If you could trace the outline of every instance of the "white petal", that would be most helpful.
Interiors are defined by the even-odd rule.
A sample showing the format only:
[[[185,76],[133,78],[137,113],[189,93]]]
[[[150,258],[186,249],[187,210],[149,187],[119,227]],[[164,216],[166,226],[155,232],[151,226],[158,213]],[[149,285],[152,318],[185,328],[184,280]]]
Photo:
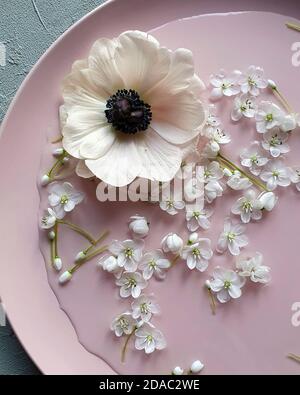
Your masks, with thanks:
[[[104,155],[111,147],[116,137],[116,133],[109,124],[100,128],[96,131],[88,135],[84,140],[80,146],[79,152],[81,157],[85,159],[96,159]]]

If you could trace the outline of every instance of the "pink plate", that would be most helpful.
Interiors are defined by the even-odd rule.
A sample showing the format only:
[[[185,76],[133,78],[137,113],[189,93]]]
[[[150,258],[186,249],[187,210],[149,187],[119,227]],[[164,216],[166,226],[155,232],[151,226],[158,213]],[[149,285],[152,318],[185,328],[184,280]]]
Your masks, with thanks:
[[[68,318],[59,307],[57,300],[49,286],[43,259],[39,250],[37,220],[37,209],[39,205],[39,195],[36,185],[36,177],[39,171],[41,147],[45,144],[46,136],[50,130],[57,130],[57,109],[59,102],[59,85],[64,75],[68,72],[73,61],[86,53],[92,42],[102,36],[112,37],[125,30],[135,28],[147,31],[175,19],[205,13],[246,10],[252,8],[266,10],[299,17],[300,11],[296,3],[275,5],[272,1],[259,2],[258,6],[246,1],[229,1],[222,5],[219,1],[167,0],[163,2],[156,0],[148,1],[144,0],[110,1],[93,12],[76,24],[53,45],[37,64],[26,79],[13,102],[2,126],[3,134],[0,149],[0,155],[2,190],[1,212],[2,224],[0,234],[2,257],[0,267],[0,294],[16,333],[26,349],[37,365],[45,374],[108,374],[113,372],[109,365],[82,347]],[[297,292],[284,300],[289,309],[289,303],[297,300]],[[168,39],[162,30],[158,38],[167,43]],[[284,371],[291,372],[295,371],[291,364],[283,367]],[[291,31],[291,43],[297,40],[298,36]],[[224,371],[221,366],[215,365],[215,371]],[[216,67],[223,63],[216,60]],[[295,94],[291,99],[300,100]],[[290,312],[286,309],[287,321]],[[243,345],[236,344],[237,349]],[[293,216],[293,223],[297,223]],[[250,370],[255,371],[255,366]],[[255,365],[255,361],[250,362]]]

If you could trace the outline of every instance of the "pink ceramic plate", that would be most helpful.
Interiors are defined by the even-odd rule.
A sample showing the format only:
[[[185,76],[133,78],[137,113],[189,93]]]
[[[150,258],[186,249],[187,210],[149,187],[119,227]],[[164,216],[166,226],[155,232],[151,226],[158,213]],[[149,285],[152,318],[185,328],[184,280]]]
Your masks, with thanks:
[[[198,14],[255,8],[296,16],[300,11],[294,2],[277,5],[270,1],[255,6],[253,2],[239,1],[237,5],[229,0],[224,6],[215,1],[169,0],[167,1],[122,0],[110,2],[90,14],[61,37],[39,62],[27,78],[15,99],[2,126],[3,135],[0,148],[1,179],[2,185],[1,216],[3,225],[0,234],[2,256],[0,270],[0,294],[16,333],[31,356],[42,371],[47,374],[77,374],[81,373],[98,374],[113,373],[112,369],[103,361],[83,348],[78,341],[74,330],[68,318],[59,307],[57,301],[48,284],[43,258],[40,253],[38,242],[37,211],[39,204],[39,195],[36,186],[36,177],[39,171],[41,147],[45,144],[47,132],[52,129],[57,130],[57,109],[59,102],[59,85],[64,75],[68,72],[73,61],[86,53],[92,42],[101,36],[112,37],[125,30],[135,28],[148,31],[171,20]],[[297,299],[296,293],[285,300],[288,309],[288,303]],[[221,367],[215,362],[215,371],[223,371]],[[296,371],[288,365],[285,371]],[[162,31],[160,39],[167,43]],[[289,321],[289,313],[287,309],[285,318]],[[223,63],[216,60],[216,67]],[[290,100],[300,99],[295,96]],[[290,39],[296,41],[295,35]],[[255,361],[250,362],[255,365]]]

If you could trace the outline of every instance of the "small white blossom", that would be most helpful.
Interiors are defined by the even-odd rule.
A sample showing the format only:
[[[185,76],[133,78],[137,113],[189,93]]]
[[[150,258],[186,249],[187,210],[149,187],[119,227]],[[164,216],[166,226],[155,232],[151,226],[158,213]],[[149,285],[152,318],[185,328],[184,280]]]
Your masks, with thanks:
[[[114,332],[117,337],[120,337],[124,335],[129,335],[133,332],[136,327],[136,321],[132,316],[130,312],[126,312],[122,314],[117,316],[112,322],[111,326],[111,330]]]
[[[48,208],[47,211],[48,212],[46,215],[42,217],[41,222],[41,228],[44,229],[51,229],[55,224],[57,219],[56,216],[55,212],[50,208]]]
[[[284,114],[282,110],[275,104],[269,101],[262,101],[259,105],[255,116],[256,122],[256,128],[257,132],[261,133],[265,133],[266,131],[275,127],[279,127],[281,125]]]
[[[147,287],[147,282],[139,272],[123,272],[121,277],[120,278],[116,280],[116,285],[120,286],[120,295],[122,298],[126,298],[130,296],[134,298],[138,298],[140,295],[142,290]]]
[[[272,157],[276,158],[280,156],[282,154],[288,153],[290,150],[289,145],[285,142],[288,140],[288,136],[286,133],[282,132],[278,129],[273,129],[263,134],[263,138],[265,140],[262,142],[262,146],[265,150],[269,151]]]
[[[209,262],[213,255],[213,252],[211,248],[211,243],[209,239],[205,238],[200,238],[196,240],[191,244],[184,246],[181,252],[181,258],[185,260],[189,269],[193,270],[195,268],[201,272],[203,272],[207,269]]]
[[[261,89],[265,89],[268,85],[268,81],[265,79],[264,75],[264,71],[262,68],[251,65],[241,76],[239,80],[239,83],[241,87],[241,91],[244,93],[249,93],[254,96],[258,96],[260,92]]]
[[[196,374],[200,372],[204,368],[204,364],[199,360],[197,360],[193,362],[190,367],[190,371],[192,374]]]
[[[114,256],[104,255],[99,259],[98,264],[103,270],[108,272],[114,274],[116,278],[120,278],[124,269],[122,268],[124,267],[120,267],[118,263],[118,259]]]
[[[290,185],[291,181],[290,176],[291,178],[291,170],[287,167],[284,164],[280,159],[274,159],[269,161],[264,169],[260,175],[261,179],[265,182],[267,187],[270,191],[275,190],[277,186],[285,187]]]
[[[159,203],[160,208],[164,211],[171,215],[175,215],[178,214],[178,210],[180,210],[184,209],[185,205],[185,203],[176,196],[176,192],[174,195],[174,191],[171,191],[170,184],[171,183],[164,183],[161,189],[162,199]]]
[[[63,265],[62,262],[61,258],[59,257],[55,257],[53,261],[53,267],[54,267],[56,271],[60,271],[61,270]]]
[[[146,237],[149,232],[149,224],[146,218],[138,215],[134,215],[136,216],[131,216],[130,219],[129,228],[136,237]]]
[[[233,224],[230,219],[231,218],[226,218],[224,222],[224,228],[219,238],[217,246],[217,251],[220,253],[224,253],[228,249],[232,255],[240,255],[240,249],[244,247],[248,244],[248,239],[246,235],[244,235],[245,230],[245,226],[241,224]]]
[[[263,210],[272,211],[276,204],[278,200],[278,197],[272,192],[263,192],[256,200],[254,203],[254,207],[260,210],[265,209]]]
[[[270,271],[270,267],[263,265],[263,257],[261,253],[256,252],[255,256],[249,257],[242,257],[237,261],[236,266],[238,273],[241,277],[250,278],[251,282],[266,284],[270,282],[271,278]]]
[[[170,252],[174,254],[176,254],[182,249],[183,245],[183,240],[175,233],[169,233],[163,238],[161,243],[163,251],[166,252]]]
[[[173,369],[172,374],[173,375],[183,375],[184,373],[184,369],[180,368],[182,367],[177,366]]]
[[[201,157],[204,159],[215,159],[218,154],[220,150],[220,146],[217,142],[213,140],[209,140],[205,145],[201,153]]]
[[[222,184],[215,180],[212,180],[207,183],[204,188],[204,192],[205,200],[209,203],[213,202],[216,198],[222,196],[223,192],[224,192],[224,188],[222,185]]]
[[[70,183],[66,182],[62,183],[54,182],[49,187],[49,191],[50,193],[48,197],[49,202],[55,213],[58,219],[62,219],[65,215],[67,213],[73,210],[75,207],[77,205],[83,201],[85,195],[81,192],[76,191],[74,187]]]
[[[144,241],[140,239],[136,239],[134,240],[126,240],[122,242],[116,240],[112,242],[108,249],[113,255],[117,257],[118,266],[122,268],[129,272],[135,272],[142,256],[142,252],[144,247]]]
[[[149,322],[152,317],[152,315],[156,315],[160,313],[160,308],[159,306],[152,296],[148,296],[143,294],[131,304],[132,310],[132,317],[135,319],[139,319],[143,321],[141,322]]]
[[[191,207],[187,206],[186,211],[187,228],[192,232],[196,231],[199,227],[200,227],[205,230],[209,229],[210,225],[210,223],[209,219],[212,215],[213,214],[213,210],[212,209],[208,207],[203,209],[198,209],[198,211],[195,207]]]
[[[41,186],[45,186],[49,184],[51,180],[49,176],[46,174],[41,177],[41,181],[39,182],[41,182]]]
[[[154,275],[158,279],[164,279],[166,275],[166,271],[171,265],[170,261],[165,258],[161,250],[156,250],[154,251],[148,252],[144,254],[139,265],[139,269],[142,271],[144,279],[148,280]]]
[[[54,149],[52,153],[53,156],[55,157],[59,157],[63,155],[65,151],[63,151],[65,150],[61,147]]]
[[[135,348],[138,350],[144,350],[146,354],[150,354],[156,350],[163,350],[166,346],[166,341],[162,332],[158,330],[152,325],[146,323],[139,328],[135,333],[136,338],[135,341]]]
[[[258,176],[260,173],[263,166],[265,166],[268,161],[268,159],[266,156],[265,152],[261,147],[259,142],[254,140],[248,148],[242,150],[241,154],[240,155],[241,160],[241,164],[245,167],[249,168],[250,172],[255,175]]]
[[[235,170],[232,174],[227,181],[227,184],[231,189],[236,190],[243,190],[248,188],[252,186],[252,182],[247,178],[243,176],[242,175],[239,171]]]
[[[241,288],[245,285],[245,279],[239,276],[235,271],[226,269],[225,268],[217,267],[212,274],[213,278],[210,282],[210,289],[215,292],[218,299],[220,303],[224,303],[228,302],[231,298],[235,299],[239,298],[242,294]]]
[[[293,167],[291,170],[291,182],[295,184],[297,190],[300,192],[300,167]]]
[[[251,219],[256,220],[260,220],[262,216],[262,212],[260,209],[256,208],[255,204],[257,196],[256,192],[254,190],[250,189],[245,192],[243,196],[238,199],[232,207],[231,212],[236,215],[240,215],[242,223],[249,223]]]
[[[231,137],[227,134],[225,133],[223,129],[219,128],[217,128],[211,133],[210,138],[210,144],[211,150],[213,146],[213,150],[219,152],[221,148],[220,145],[224,145],[230,143],[231,141]]]
[[[206,183],[210,181],[220,180],[223,176],[223,172],[221,168],[219,163],[217,161],[213,161],[204,167],[204,180]]]
[[[280,129],[284,132],[288,132],[292,131],[298,127],[300,127],[300,115],[297,113],[293,113],[291,114],[285,115],[281,120]]]
[[[240,77],[241,73],[237,71],[232,72],[230,75],[226,76],[224,70],[222,70],[217,74],[210,76],[210,83],[213,87],[210,96],[211,99],[215,100],[219,99],[223,96],[232,96],[238,94],[241,88],[238,85],[238,81]]]
[[[255,103],[255,98],[251,96],[248,94],[244,94],[236,97],[234,101],[233,108],[231,112],[231,119],[236,122],[240,120],[243,116],[247,118],[253,118],[255,115],[257,108],[256,101]]]

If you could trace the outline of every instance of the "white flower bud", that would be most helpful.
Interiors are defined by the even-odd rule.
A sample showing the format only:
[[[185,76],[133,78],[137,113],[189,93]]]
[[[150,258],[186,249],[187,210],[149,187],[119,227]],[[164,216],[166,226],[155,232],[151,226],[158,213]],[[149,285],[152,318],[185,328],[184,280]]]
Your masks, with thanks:
[[[190,371],[192,373],[199,373],[204,367],[204,366],[201,361],[197,360],[195,361],[191,364]]]
[[[211,284],[210,280],[206,280],[205,283],[206,288],[209,290],[211,289]]]
[[[80,251],[80,253],[79,251],[75,258],[75,262],[79,262],[85,259],[86,257],[86,253],[84,251]]]
[[[50,231],[48,234],[49,241],[50,240],[54,240],[55,238],[55,232],[54,231]]]
[[[53,152],[54,153],[52,153],[54,157],[60,157],[64,152],[64,150],[61,146],[60,148],[56,148]]]
[[[268,84],[270,88],[275,90],[276,88],[277,90],[277,85],[276,84],[273,80],[269,79],[268,82]]]
[[[62,161],[63,164],[67,163],[67,161],[68,163],[70,158],[69,157],[64,157]]]
[[[183,375],[184,371],[181,367],[177,366],[173,369],[172,374],[173,375]]]
[[[289,114],[285,116],[284,116],[281,121],[280,128],[283,132],[288,132],[293,130],[296,129],[297,125],[297,115],[295,114]]]
[[[129,228],[134,234],[135,235],[139,237],[145,237],[149,232],[149,226],[147,221],[145,217],[138,216],[134,216],[130,218],[131,222],[129,224]]]
[[[231,177],[233,173],[227,168],[224,168],[223,171],[224,176]]]
[[[161,244],[162,244],[162,248],[164,252],[171,252],[174,254],[176,254],[182,249],[183,245],[183,241],[178,235],[174,233],[170,233],[164,237]]]
[[[65,271],[59,278],[59,283],[62,284],[63,284],[71,280],[72,276],[72,273],[69,271]]]
[[[212,151],[212,152],[216,153],[220,151],[220,147],[218,143],[215,141],[211,141],[210,144],[210,148]]]
[[[273,192],[264,192],[254,203],[254,208],[262,210],[263,209],[270,211],[274,208],[277,202],[278,198]]]
[[[195,232],[193,233],[189,236],[188,242],[191,244],[193,244],[197,242],[198,240],[198,233]]]
[[[48,185],[50,181],[50,177],[46,174],[42,176],[41,179],[41,185],[44,186]]]
[[[108,272],[113,272],[120,268],[119,267],[118,263],[117,258],[113,256],[109,256],[104,259],[102,257],[99,261],[99,267],[100,265],[103,269],[104,270]]]
[[[54,270],[60,271],[62,268],[62,262],[61,258],[57,257],[55,259],[54,257],[53,266],[56,269]]]

